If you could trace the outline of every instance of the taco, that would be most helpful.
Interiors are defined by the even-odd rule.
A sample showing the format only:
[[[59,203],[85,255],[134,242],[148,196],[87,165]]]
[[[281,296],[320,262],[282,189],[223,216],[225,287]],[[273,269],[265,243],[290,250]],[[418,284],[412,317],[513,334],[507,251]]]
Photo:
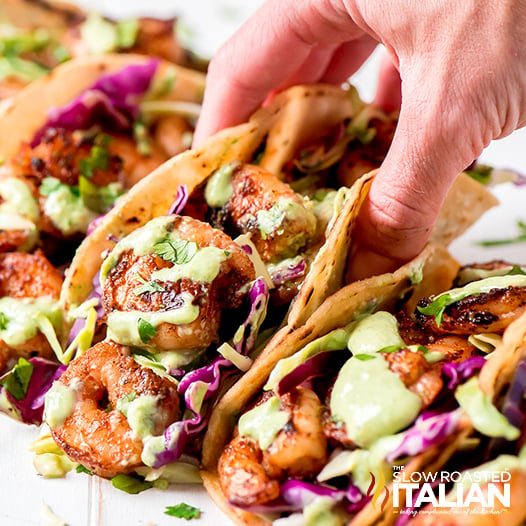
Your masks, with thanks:
[[[29,250],[39,245],[50,257],[57,256],[62,264],[72,258],[72,252],[84,237],[91,222],[114,205],[117,199],[137,181],[174,154],[189,146],[187,135],[191,134],[204,87],[204,75],[165,62],[136,55],[109,55],[102,57],[80,59],[59,67],[51,74],[31,84],[10,101],[0,112],[0,133],[3,137],[0,152],[3,163],[0,170],[2,232],[0,244],[1,250]]]
[[[46,74],[61,63],[80,57],[113,53],[137,53],[159,58],[187,68],[205,71],[207,63],[179,44],[176,34],[177,19],[136,18],[117,21],[94,13],[84,11],[79,7],[65,2],[38,0],[5,0],[0,7],[0,100],[14,95],[29,83]]]
[[[135,55],[107,56],[70,62],[21,91],[0,113],[2,167],[0,181],[0,355],[0,384],[9,386],[13,377],[32,377],[32,383],[22,388],[2,389],[2,409],[26,422],[41,423],[43,404],[34,401],[61,370],[61,364],[71,352],[66,329],[69,325],[59,301],[63,279],[63,269],[70,261],[75,250],[98,217],[106,212],[134,182],[174,153],[173,149],[186,147],[182,134],[191,132],[204,84],[204,75],[161,61]],[[168,131],[175,123],[179,128],[179,134]],[[170,140],[170,149],[166,152],[163,143]]]
[[[483,460],[489,461],[479,471],[514,470],[515,492],[520,492],[524,462],[519,450],[523,440],[524,409],[521,405],[524,382],[520,364],[524,355],[525,307],[522,299],[526,280],[523,270],[514,265],[492,264],[489,277],[468,278],[468,282],[452,288],[458,267],[445,250],[429,246],[420,256],[394,273],[350,284],[326,300],[303,327],[272,340],[249,372],[225,394],[214,410],[203,446],[204,484],[216,503],[238,524],[297,524],[325,522],[331,524],[404,524],[429,502],[441,503],[440,487],[422,483],[454,471],[459,473]],[[458,524],[449,516],[440,518],[438,506],[436,515],[429,515],[427,524]],[[515,496],[516,513],[505,517],[521,525],[525,511]],[[507,397],[514,396],[512,408],[501,403],[501,390],[511,384]],[[473,275],[472,269],[463,269],[459,276]],[[477,504],[465,514],[476,513]],[[415,521],[425,519],[424,511]]]

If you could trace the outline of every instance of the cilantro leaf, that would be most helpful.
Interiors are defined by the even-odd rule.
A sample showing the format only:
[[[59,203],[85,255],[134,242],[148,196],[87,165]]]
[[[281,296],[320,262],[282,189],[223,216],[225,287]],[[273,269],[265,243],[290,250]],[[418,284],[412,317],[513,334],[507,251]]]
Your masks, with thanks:
[[[154,252],[162,258],[174,264],[179,264],[179,265],[187,263],[192,260],[197,252],[197,243],[180,239],[171,239],[167,238],[154,244]]]
[[[475,243],[480,246],[487,247],[504,245],[518,243],[522,242],[526,242],[526,222],[518,220],[517,225],[519,232],[515,237],[509,238],[489,240],[485,240]]]
[[[120,474],[111,479],[111,482],[114,487],[120,490],[130,494],[137,494],[150,488],[154,487],[154,483],[145,481],[137,476]]]
[[[134,294],[138,296],[145,293],[164,292],[165,290],[163,286],[156,282],[152,281],[148,281],[140,275],[136,278],[143,284],[139,286],[133,290]]]
[[[361,361],[367,361],[375,359],[377,357],[373,354],[368,354],[365,353],[361,354],[357,354],[353,357]]]
[[[429,316],[434,316],[437,326],[440,327],[442,320],[443,315],[445,310],[452,302],[450,294],[442,294],[433,301],[428,305],[424,307],[420,306],[417,306],[418,311],[423,314]]]
[[[1,312],[0,313],[0,330],[6,330],[9,322],[9,319],[5,313]]]
[[[90,209],[100,213],[106,213],[115,203],[120,196],[124,193],[124,189],[121,183],[117,182],[108,184],[108,185],[99,187],[95,185],[86,177],[82,175],[79,178],[78,192],[84,205]]]
[[[18,401],[19,401],[25,398],[32,375],[34,367],[29,361],[21,357],[11,371],[0,379],[0,384]]]
[[[151,339],[155,337],[156,333],[156,327],[143,318],[138,318],[138,332],[142,343],[147,344]]]
[[[513,275],[526,275],[526,273],[523,269],[523,268],[518,265],[515,264],[512,268],[512,269],[505,274],[510,276]]]
[[[110,157],[107,147],[107,140],[104,135],[95,139],[95,145],[91,148],[88,158],[80,159],[79,166],[81,175],[89,179],[94,176],[94,171],[98,169],[105,170],[109,167]]]
[[[399,345],[393,344],[395,345],[390,345],[383,348],[378,351],[379,352],[388,353],[392,353],[400,351],[403,347],[402,347]]]
[[[202,513],[200,509],[185,503],[180,503],[173,506],[167,506],[164,513],[167,515],[182,519],[189,520],[196,519],[200,517]]]
[[[94,475],[92,474],[94,473],[84,466],[80,464],[79,463],[76,467],[76,472],[79,473],[83,473],[87,474],[91,476]]]

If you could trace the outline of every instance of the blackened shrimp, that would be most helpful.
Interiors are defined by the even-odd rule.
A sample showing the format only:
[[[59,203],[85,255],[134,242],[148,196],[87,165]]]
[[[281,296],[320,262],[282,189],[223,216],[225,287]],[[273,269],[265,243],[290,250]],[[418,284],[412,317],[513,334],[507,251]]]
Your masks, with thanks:
[[[29,319],[40,310],[49,309],[59,313],[58,304],[62,283],[62,278],[59,271],[53,267],[40,250],[32,254],[15,252],[0,254],[0,310],[1,314],[0,333],[0,372],[6,368],[10,360],[22,356],[27,358],[38,355],[44,357],[49,357],[54,353],[47,339]]]
[[[68,367],[47,395],[45,417],[55,441],[71,458],[100,476],[111,477],[121,473],[128,473],[142,465],[143,437],[148,436],[158,436],[180,416],[179,401],[176,384],[169,378],[160,376],[150,368],[141,366],[128,354],[127,349],[109,341],[102,341],[71,362]],[[66,416],[54,414],[56,407],[69,407],[69,412]]]
[[[496,287],[488,291],[468,296],[451,303],[445,307],[438,322],[435,314],[426,314],[421,311],[432,304],[434,298],[426,298],[419,301],[415,315],[418,322],[427,329],[437,334],[442,334],[446,333],[464,335],[493,332],[501,333],[513,321],[526,311],[526,286],[507,286],[503,287]]]
[[[279,481],[287,477],[308,477],[318,472],[327,460],[327,441],[323,432],[321,417],[322,407],[318,396],[310,389],[298,387],[290,392],[280,397],[281,409],[289,414],[289,421],[278,433],[269,446],[263,450],[256,439],[243,436],[236,437],[225,450],[220,459],[218,468],[221,485],[230,502],[244,506],[259,504],[273,500],[279,495]],[[269,399],[263,398],[263,402]]]
[[[294,256],[306,249],[316,233],[316,219],[312,211],[307,208],[302,197],[297,194],[285,183],[281,181],[273,174],[257,166],[251,165],[241,165],[233,170],[231,177],[232,192],[228,200],[221,210],[219,216],[227,226],[229,222],[237,232],[249,235],[264,262],[274,262]]]
[[[145,324],[140,320],[145,320],[152,329],[147,344],[159,350],[187,350],[207,347],[219,338],[219,328],[223,311],[240,307],[246,294],[246,285],[255,278],[254,268],[246,253],[225,234],[207,224],[191,218],[178,216],[167,216],[155,219],[120,242],[109,256],[104,265],[103,286],[103,305],[108,315],[108,331],[117,342],[141,346],[141,342],[122,341],[117,325],[122,316],[127,317],[127,323]],[[144,345],[144,339],[139,328],[139,335]]]
[[[413,351],[406,348],[396,352],[388,353],[381,353],[388,363],[390,371],[396,374],[402,381],[406,387],[420,398],[422,403],[422,408],[428,407],[434,400],[443,387],[443,382],[439,370],[426,360],[423,352],[419,351]]]

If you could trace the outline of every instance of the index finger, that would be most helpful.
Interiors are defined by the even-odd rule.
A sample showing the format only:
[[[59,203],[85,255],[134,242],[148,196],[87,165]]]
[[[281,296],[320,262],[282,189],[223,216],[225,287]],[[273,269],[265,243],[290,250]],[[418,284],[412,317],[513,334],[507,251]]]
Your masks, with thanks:
[[[363,34],[339,3],[328,0],[321,0],[317,3],[292,0],[270,0],[265,3],[235,34],[218,52],[211,62],[208,73],[203,107],[194,137],[194,146],[220,129],[243,122],[265,99],[272,90],[283,84],[296,73],[317,46],[326,46],[330,48],[358,37]]]

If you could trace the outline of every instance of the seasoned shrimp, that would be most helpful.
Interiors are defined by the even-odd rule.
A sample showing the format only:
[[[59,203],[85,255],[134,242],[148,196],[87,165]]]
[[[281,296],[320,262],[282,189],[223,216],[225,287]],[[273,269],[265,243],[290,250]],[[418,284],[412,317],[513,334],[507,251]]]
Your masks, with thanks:
[[[10,299],[25,301],[30,304],[33,299],[38,298],[49,299],[51,303],[59,300],[62,283],[62,278],[58,270],[54,268],[41,251],[37,251],[33,254],[21,253],[16,252],[0,254],[0,304],[5,304],[6,309],[12,308],[12,304],[6,303]],[[47,358],[54,355],[50,345],[44,334],[34,329],[35,336],[30,336],[24,342],[17,339],[13,343],[6,335],[5,338],[9,341],[0,340],[0,371],[4,371],[11,360],[21,356],[27,358],[38,355]],[[11,311],[2,312],[3,321],[0,328],[9,332],[10,318]]]
[[[218,469],[222,488],[228,499],[233,504],[243,506],[250,506],[271,501],[278,498],[280,491],[279,482],[268,475],[262,464],[262,451],[252,439],[238,434],[226,447],[219,460]]]
[[[381,353],[388,363],[390,371],[396,374],[402,381],[407,388],[418,396],[421,400],[423,409],[429,406],[434,400],[443,387],[443,382],[439,370],[428,363],[421,351],[412,351],[408,349],[401,349],[400,351],[389,353]]]
[[[311,389],[299,387],[280,397],[281,410],[289,413],[289,421],[266,450],[262,451],[256,440],[242,436],[236,437],[227,447],[220,458],[218,468],[221,485],[230,502],[244,506],[259,504],[273,500],[279,495],[279,481],[286,476],[297,477],[311,476],[322,468],[327,458],[327,441],[324,435],[321,420],[322,405],[318,397]]]
[[[155,127],[154,138],[155,144],[159,145],[170,157],[174,156],[189,148],[191,140],[192,128],[187,119],[179,115],[172,115],[160,118]]]
[[[74,394],[74,403],[70,413],[63,421],[55,422],[50,402],[47,397],[45,415],[55,441],[70,457],[100,476],[111,477],[121,473],[129,473],[142,464],[141,457],[145,430],[131,428],[131,406],[135,401],[146,400],[152,410],[146,411],[142,425],[148,427],[147,435],[158,436],[179,417],[179,398],[176,384],[167,377],[162,377],[149,368],[141,366],[128,354],[128,349],[107,340],[99,343],[71,362],[57,382],[70,390],[52,388],[50,397],[65,392]]]
[[[206,347],[219,338],[219,327],[223,310],[239,308],[245,296],[244,286],[255,278],[255,271],[247,254],[225,234],[207,224],[191,218],[178,216],[160,217],[135,232],[133,236],[146,237],[161,227],[164,237],[152,239],[152,246],[138,254],[133,250],[133,243],[125,238],[110,257],[116,260],[103,284],[103,305],[108,315],[108,325],[110,326],[113,312],[134,313],[139,317],[146,318],[147,313],[157,314],[160,318],[174,314],[188,312],[190,316],[179,321],[163,321],[155,325],[155,334],[148,343],[159,350],[186,350]]]
[[[304,200],[286,184],[269,172],[257,166],[251,165],[243,165],[232,171],[232,193],[229,200],[223,207],[219,215],[226,225],[230,224],[240,233],[249,234],[261,257],[264,262],[272,262],[297,255],[301,251],[305,249],[312,240],[316,231],[316,220],[314,215],[305,205]]]
[[[463,335],[492,332],[503,332],[506,327],[526,311],[526,287],[518,286],[511,286],[503,288],[497,288],[476,295],[472,295],[459,300],[445,307],[439,327],[434,315],[425,315],[417,309],[424,308],[432,302],[428,297],[419,301],[415,316],[418,322],[427,329],[437,334],[443,334],[447,333]]]
[[[61,183],[71,186],[77,186],[84,166],[84,173],[88,168],[90,182],[96,186],[105,186],[113,182],[122,181],[124,176],[122,159],[110,150],[109,146],[113,140],[106,135],[92,136],[60,129],[53,128],[46,131],[40,142],[33,147],[26,143],[22,144],[19,153],[11,163],[12,176],[26,177],[28,181],[32,181],[35,187],[39,187],[43,179],[50,177],[58,179]],[[96,155],[97,159],[87,167],[85,163],[90,157]],[[95,146],[99,149],[94,151]]]

